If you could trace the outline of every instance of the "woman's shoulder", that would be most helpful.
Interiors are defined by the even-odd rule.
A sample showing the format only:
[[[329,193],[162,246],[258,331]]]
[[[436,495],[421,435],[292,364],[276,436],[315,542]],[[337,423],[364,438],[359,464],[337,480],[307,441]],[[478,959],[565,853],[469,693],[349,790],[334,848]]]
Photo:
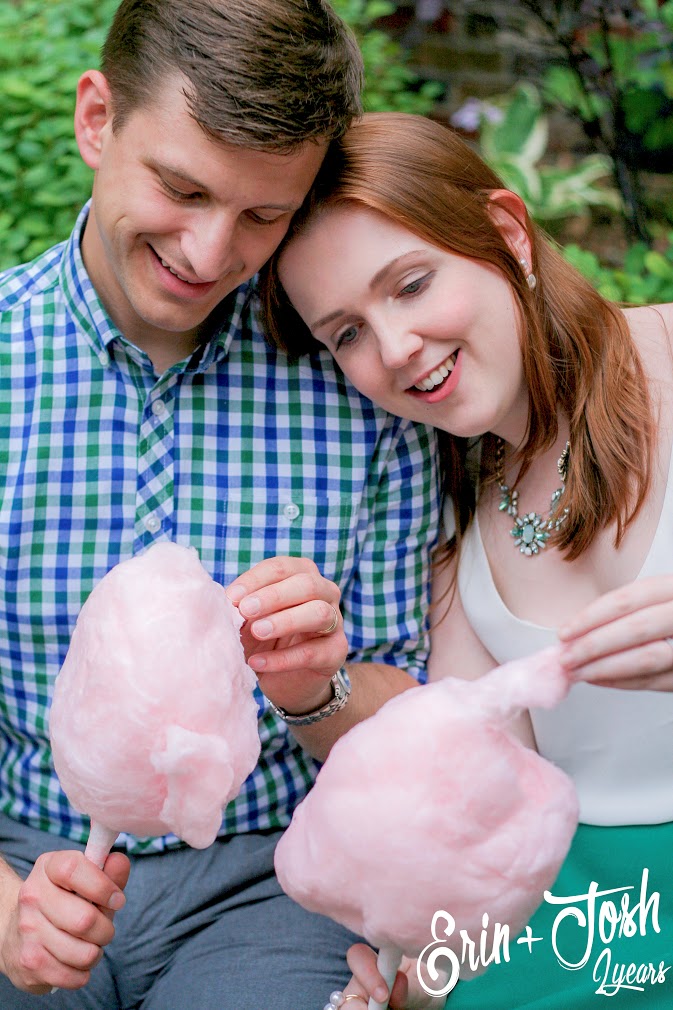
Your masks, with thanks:
[[[635,345],[650,382],[657,384],[666,379],[673,381],[673,302],[655,305],[624,309],[624,313]]]
[[[662,303],[662,304],[625,308],[624,313],[634,338],[638,342],[639,338],[654,340],[666,340],[669,344],[673,343],[673,303]]]

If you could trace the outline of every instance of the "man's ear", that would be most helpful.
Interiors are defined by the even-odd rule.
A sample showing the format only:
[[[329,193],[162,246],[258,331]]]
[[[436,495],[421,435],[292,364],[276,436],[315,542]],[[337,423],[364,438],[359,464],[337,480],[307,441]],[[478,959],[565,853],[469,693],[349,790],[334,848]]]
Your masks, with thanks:
[[[112,128],[112,106],[109,86],[104,75],[100,71],[90,70],[84,73],[78,82],[74,122],[76,139],[82,159],[91,168],[96,170],[99,166],[104,137]]]
[[[509,248],[519,261],[525,259],[529,265],[532,264],[531,243],[527,228],[527,212],[523,202],[519,196],[509,190],[495,190],[489,196],[489,213],[494,223],[502,235]]]

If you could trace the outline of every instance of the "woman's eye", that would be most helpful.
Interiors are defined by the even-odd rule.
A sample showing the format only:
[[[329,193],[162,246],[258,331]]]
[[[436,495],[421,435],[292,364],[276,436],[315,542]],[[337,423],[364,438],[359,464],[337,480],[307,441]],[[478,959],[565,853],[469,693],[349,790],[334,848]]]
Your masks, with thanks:
[[[351,344],[357,337],[358,333],[358,328],[354,325],[352,325],[340,332],[337,336],[336,348],[338,349],[345,345]]]
[[[429,279],[430,275],[428,274],[409,283],[402,288],[399,293],[399,296],[413,295],[416,294],[423,289]]]

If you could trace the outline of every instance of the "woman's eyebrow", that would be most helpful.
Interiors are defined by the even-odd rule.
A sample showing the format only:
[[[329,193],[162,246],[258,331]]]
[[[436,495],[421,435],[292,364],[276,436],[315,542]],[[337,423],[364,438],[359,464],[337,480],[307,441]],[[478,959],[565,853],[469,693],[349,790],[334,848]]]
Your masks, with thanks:
[[[369,284],[369,289],[372,291],[381,286],[386,281],[388,274],[408,259],[412,259],[424,250],[412,250],[404,253],[385,264],[372,278]],[[312,332],[321,328],[346,313],[344,309],[337,309],[321,318],[310,326]]]
[[[404,253],[385,264],[372,278],[369,285],[371,291],[383,284],[387,278],[389,273],[399,266],[408,259],[412,259],[419,254],[423,250],[412,250]]]

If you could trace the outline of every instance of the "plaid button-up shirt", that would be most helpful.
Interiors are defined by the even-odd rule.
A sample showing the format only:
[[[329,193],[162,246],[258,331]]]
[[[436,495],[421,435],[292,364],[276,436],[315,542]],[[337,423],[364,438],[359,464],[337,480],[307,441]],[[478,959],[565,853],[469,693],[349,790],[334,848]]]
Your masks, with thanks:
[[[254,288],[247,284],[230,295],[219,333],[189,358],[157,376],[148,357],[117,331],[92,287],[82,261],[79,240],[87,212],[86,206],[70,239],[32,262],[0,275],[0,810],[18,820],[80,842],[87,840],[88,821],[73,810],[59,786],[50,757],[48,715],[53,683],[64,659],[79,610],[95,584],[114,565],[161,538],[195,546],[210,576],[225,586],[258,561],[273,555],[307,556],[341,588],[345,628],[355,661],[373,660],[403,666],[421,680],[426,656],[428,556],[438,522],[434,440],[428,431],[379,411],[346,382],[327,352],[293,362],[268,346],[256,322]],[[286,826],[297,803],[310,787],[318,768],[258,695],[262,752],[259,764],[223,815],[223,834]],[[173,836],[145,841],[122,835],[129,852],[155,851],[178,842]]]

